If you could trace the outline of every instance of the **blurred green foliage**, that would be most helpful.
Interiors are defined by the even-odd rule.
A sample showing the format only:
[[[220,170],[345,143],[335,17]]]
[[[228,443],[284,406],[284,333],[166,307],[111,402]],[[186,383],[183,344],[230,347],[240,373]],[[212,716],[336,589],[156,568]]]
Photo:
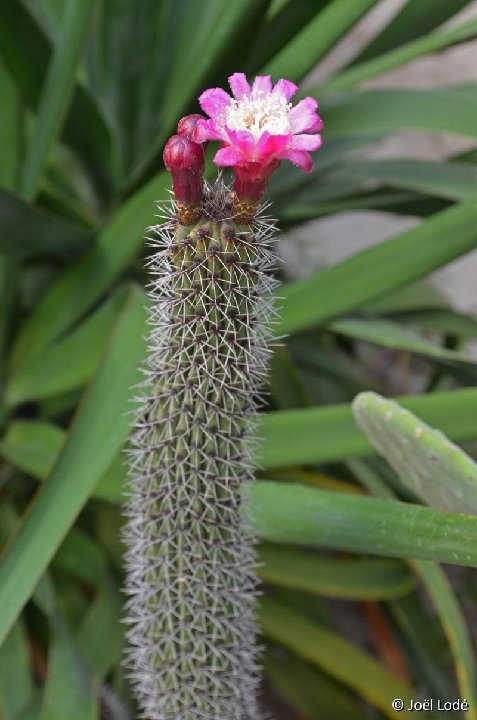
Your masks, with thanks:
[[[9,720],[89,720],[133,718],[136,712],[122,668],[120,504],[124,480],[120,449],[127,440],[131,391],[144,350],[143,235],[155,219],[154,201],[165,200],[170,183],[161,163],[162,146],[182,114],[198,110],[196,97],[206,86],[225,85],[230,72],[269,73],[300,82],[379,0],[101,0],[4,0],[0,5],[0,254],[0,456],[0,539],[5,548],[0,567],[0,719]],[[469,4],[465,1],[407,0],[382,31],[338,72],[307,92],[318,97],[326,129],[314,172],[305,178],[292,167],[280,167],[269,189],[274,213],[283,229],[352,209],[418,217],[419,226],[298,282],[290,282],[283,267],[281,332],[289,335],[273,359],[269,404],[262,422],[261,475],[253,496],[265,588],[261,618],[267,647],[265,704],[280,707],[276,715],[324,720],[394,717],[393,697],[466,697],[471,704],[466,717],[476,720],[474,654],[465,618],[477,595],[475,571],[462,568],[448,577],[437,562],[477,567],[475,517],[418,506],[419,498],[374,452],[352,419],[351,401],[360,390],[411,393],[413,372],[418,367],[423,393],[402,403],[458,442],[477,440],[477,366],[464,345],[476,336],[476,320],[454,309],[427,283],[426,275],[477,247],[475,151],[437,162],[403,159],[368,160],[363,153],[377,141],[395,131],[444,132],[475,141],[477,87],[469,85],[431,90],[363,89],[362,83],[413,59],[477,37],[477,19],[441,26]],[[390,382],[390,369],[400,370],[400,387]]]

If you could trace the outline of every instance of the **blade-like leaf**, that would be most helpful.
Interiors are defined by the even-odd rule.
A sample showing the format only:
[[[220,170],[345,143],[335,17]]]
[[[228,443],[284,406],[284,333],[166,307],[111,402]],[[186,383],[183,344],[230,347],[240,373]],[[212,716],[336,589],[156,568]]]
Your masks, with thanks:
[[[261,544],[259,552],[259,561],[264,564],[259,567],[259,575],[264,582],[305,591],[320,595],[353,599],[368,599],[377,600],[407,594],[415,584],[412,574],[404,564],[391,560],[363,559],[351,559],[324,557],[290,548],[276,546],[269,544]]]
[[[403,159],[354,162],[347,165],[346,170],[332,173],[327,181],[332,184],[358,179],[365,181],[375,181],[385,185],[406,190],[412,190],[452,200],[462,200],[475,196],[476,172],[475,167],[470,163],[433,162]]]
[[[316,407],[299,410],[287,410],[269,413],[264,416],[259,432],[263,439],[263,446],[258,452],[258,461],[265,469],[296,464],[315,464],[334,461],[353,456],[364,456],[373,454],[372,446],[354,422],[350,405],[339,405]],[[437,392],[428,395],[400,397],[399,403],[419,416],[430,425],[438,428],[454,441],[461,442],[477,439],[477,414],[475,410],[477,402],[477,391],[473,387],[461,390]]]
[[[301,717],[311,720],[322,720],[328,718],[335,720],[362,720],[362,710],[351,695],[345,691],[343,687],[324,674],[316,671],[308,663],[301,661],[295,656],[286,656],[281,647],[278,652],[271,651],[266,654],[264,665],[266,674],[280,696],[284,697],[290,705],[299,712]]]
[[[125,414],[129,407],[130,388],[139,378],[138,365],[144,351],[143,341],[138,330],[144,322],[144,294],[135,290],[119,319],[101,366],[84,398],[60,457],[45,485],[37,494],[29,510],[7,549],[0,566],[0,604],[2,611],[0,622],[0,637],[4,637],[31,594],[41,575],[99,479],[117,453],[128,433],[130,418]]]
[[[15,347],[14,358],[19,360],[23,355],[34,354],[66,330],[94,304],[126,266],[141,246],[146,228],[154,218],[154,200],[164,199],[169,181],[167,174],[163,172],[151,181],[119,209],[98,237],[94,247],[85,254],[81,260],[68,269],[56,280],[37,306],[35,311],[23,328],[19,336]]]
[[[49,671],[41,713],[40,720],[93,720],[98,720],[98,712],[97,703],[90,676],[78,652],[70,633],[63,620],[57,616],[53,621],[53,637],[49,667]]]
[[[475,221],[476,198],[473,198],[436,215],[419,226],[403,233],[388,241],[359,253],[350,258],[303,281],[285,286],[279,295],[285,294],[285,301],[281,314],[282,321],[279,327],[279,332],[295,332],[317,324],[369,302],[420,278],[453,259],[473,249],[477,244],[477,225]]]
[[[340,73],[330,80],[313,89],[313,93],[323,97],[324,95],[350,89],[360,83],[372,79],[423,55],[443,49],[451,45],[471,39],[477,34],[477,20],[474,18],[450,30],[434,32],[401,46],[397,50],[382,53],[375,59],[357,65],[346,71]]]
[[[352,688],[369,702],[394,720],[396,713],[391,702],[397,697],[407,701],[412,697],[411,688],[394,676],[373,658],[333,632],[320,626],[286,606],[269,598],[264,598],[262,602],[261,623],[265,635],[288,648],[299,656],[316,665],[338,680]],[[400,713],[401,717],[411,718],[413,714],[405,709]]]
[[[462,363],[472,365],[477,364],[477,359],[471,355],[447,349],[429,342],[413,331],[394,321],[377,318],[368,319],[362,318],[344,318],[332,322],[327,327],[340,335],[372,343],[384,347],[403,350],[419,354],[445,364],[451,364]]]
[[[367,554],[392,557],[427,559],[477,567],[477,519],[473,516],[438,511],[423,506],[316,489],[295,484],[267,482],[255,482],[251,496],[251,514],[254,529],[261,538],[274,542],[310,545]]]
[[[70,259],[86,249],[89,243],[89,233],[85,228],[66,221],[59,217],[29,206],[13,194],[0,190],[0,253],[5,254],[26,257],[41,254],[52,255],[60,259]]]
[[[351,3],[347,0],[332,0],[282,49],[262,68],[261,73],[270,74],[277,78],[285,77],[296,82],[301,80],[351,27],[372,7],[376,4],[377,0],[355,0]]]
[[[382,29],[380,33],[369,43],[363,49],[355,60],[361,61],[381,55],[387,51],[399,47],[408,42],[418,38],[433,30],[456,14],[469,4],[469,0],[455,0],[451,3],[441,3],[437,4],[432,0],[420,0],[416,3],[412,0],[408,0],[392,20],[387,27]]]
[[[96,0],[71,0],[65,5],[60,32],[42,92],[35,129],[30,144],[23,170],[21,185],[22,196],[29,200],[34,197],[48,157],[48,153],[63,123],[73,93],[75,74],[93,9]]]
[[[28,400],[38,400],[65,393],[81,387],[93,374],[103,353],[104,347],[111,330],[121,310],[130,294],[126,285],[122,285],[91,315],[71,332],[38,357],[30,355],[25,358],[24,362],[14,367],[6,385],[5,402],[12,406]]]
[[[440,619],[452,650],[458,679],[461,696],[466,699],[469,705],[467,713],[468,720],[474,720],[477,716],[476,677],[476,664],[470,634],[460,607],[451,585],[442,569],[437,565],[428,561],[413,561],[413,565],[422,580]]]
[[[19,421],[11,422],[5,434],[0,440],[0,455],[13,465],[25,472],[40,480],[45,480],[48,476],[55,464],[67,439],[67,433],[55,425],[41,421]],[[100,478],[92,493],[92,496],[118,504],[123,498],[123,490],[126,473],[126,469],[121,452],[113,460],[105,472]]]
[[[477,124],[473,121],[477,106],[477,91],[474,85],[430,90],[410,90],[406,89],[372,90],[346,94],[324,99],[320,107],[326,126],[326,137],[335,138],[352,135],[379,133],[407,130],[416,130],[438,132],[446,132],[475,139],[477,135]]]

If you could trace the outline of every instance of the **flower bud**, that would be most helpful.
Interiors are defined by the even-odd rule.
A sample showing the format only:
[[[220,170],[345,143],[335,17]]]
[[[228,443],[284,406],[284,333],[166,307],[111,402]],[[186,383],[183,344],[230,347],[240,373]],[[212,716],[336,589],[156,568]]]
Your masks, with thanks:
[[[180,136],[184,136],[192,140],[199,120],[205,120],[204,116],[197,114],[193,114],[182,117],[177,126],[177,134]]]
[[[174,135],[167,141],[163,155],[164,163],[171,174],[174,194],[180,210],[179,214],[182,224],[190,224],[185,219],[197,215],[197,209],[200,205],[203,193],[204,151],[202,146],[194,142],[184,135]],[[182,209],[186,209],[185,215]]]

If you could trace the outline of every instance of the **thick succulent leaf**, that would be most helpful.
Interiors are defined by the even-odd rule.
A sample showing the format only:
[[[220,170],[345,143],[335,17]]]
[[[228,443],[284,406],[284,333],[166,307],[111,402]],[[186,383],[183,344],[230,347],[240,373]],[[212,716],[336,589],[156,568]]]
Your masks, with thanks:
[[[316,489],[295,484],[264,481],[255,483],[251,496],[251,516],[254,529],[261,538],[274,542],[309,545],[366,554],[393,557],[427,559],[477,567],[477,519],[473,516],[439,511],[418,505]]]
[[[396,402],[382,397],[374,393],[360,393],[353,403],[353,411],[357,422],[375,448],[389,463],[398,474],[402,482],[428,504],[434,507],[459,512],[477,514],[477,464],[465,453],[441,432],[430,427],[411,412],[403,408]]]

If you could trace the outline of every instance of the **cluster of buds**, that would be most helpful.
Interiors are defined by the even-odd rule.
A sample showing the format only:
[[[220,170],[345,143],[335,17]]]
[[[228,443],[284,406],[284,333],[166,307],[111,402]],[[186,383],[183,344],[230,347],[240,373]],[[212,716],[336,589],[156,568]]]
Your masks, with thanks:
[[[323,123],[317,113],[317,101],[308,96],[293,106],[290,101],[299,88],[293,83],[282,78],[273,86],[270,76],[257,76],[251,86],[243,73],[235,73],[229,79],[233,97],[220,88],[207,89],[199,98],[201,108],[208,117],[196,114],[182,118],[177,127],[177,134],[170,138],[164,149],[164,163],[172,175],[174,193],[177,201],[179,221],[185,225],[195,224],[201,216],[200,206],[203,192],[204,148],[208,141],[218,140],[222,144],[214,157],[214,163],[220,167],[231,167],[234,173],[234,216],[239,223],[246,224],[253,219],[273,173],[284,158],[309,173],[314,165],[309,152],[320,148]]]

